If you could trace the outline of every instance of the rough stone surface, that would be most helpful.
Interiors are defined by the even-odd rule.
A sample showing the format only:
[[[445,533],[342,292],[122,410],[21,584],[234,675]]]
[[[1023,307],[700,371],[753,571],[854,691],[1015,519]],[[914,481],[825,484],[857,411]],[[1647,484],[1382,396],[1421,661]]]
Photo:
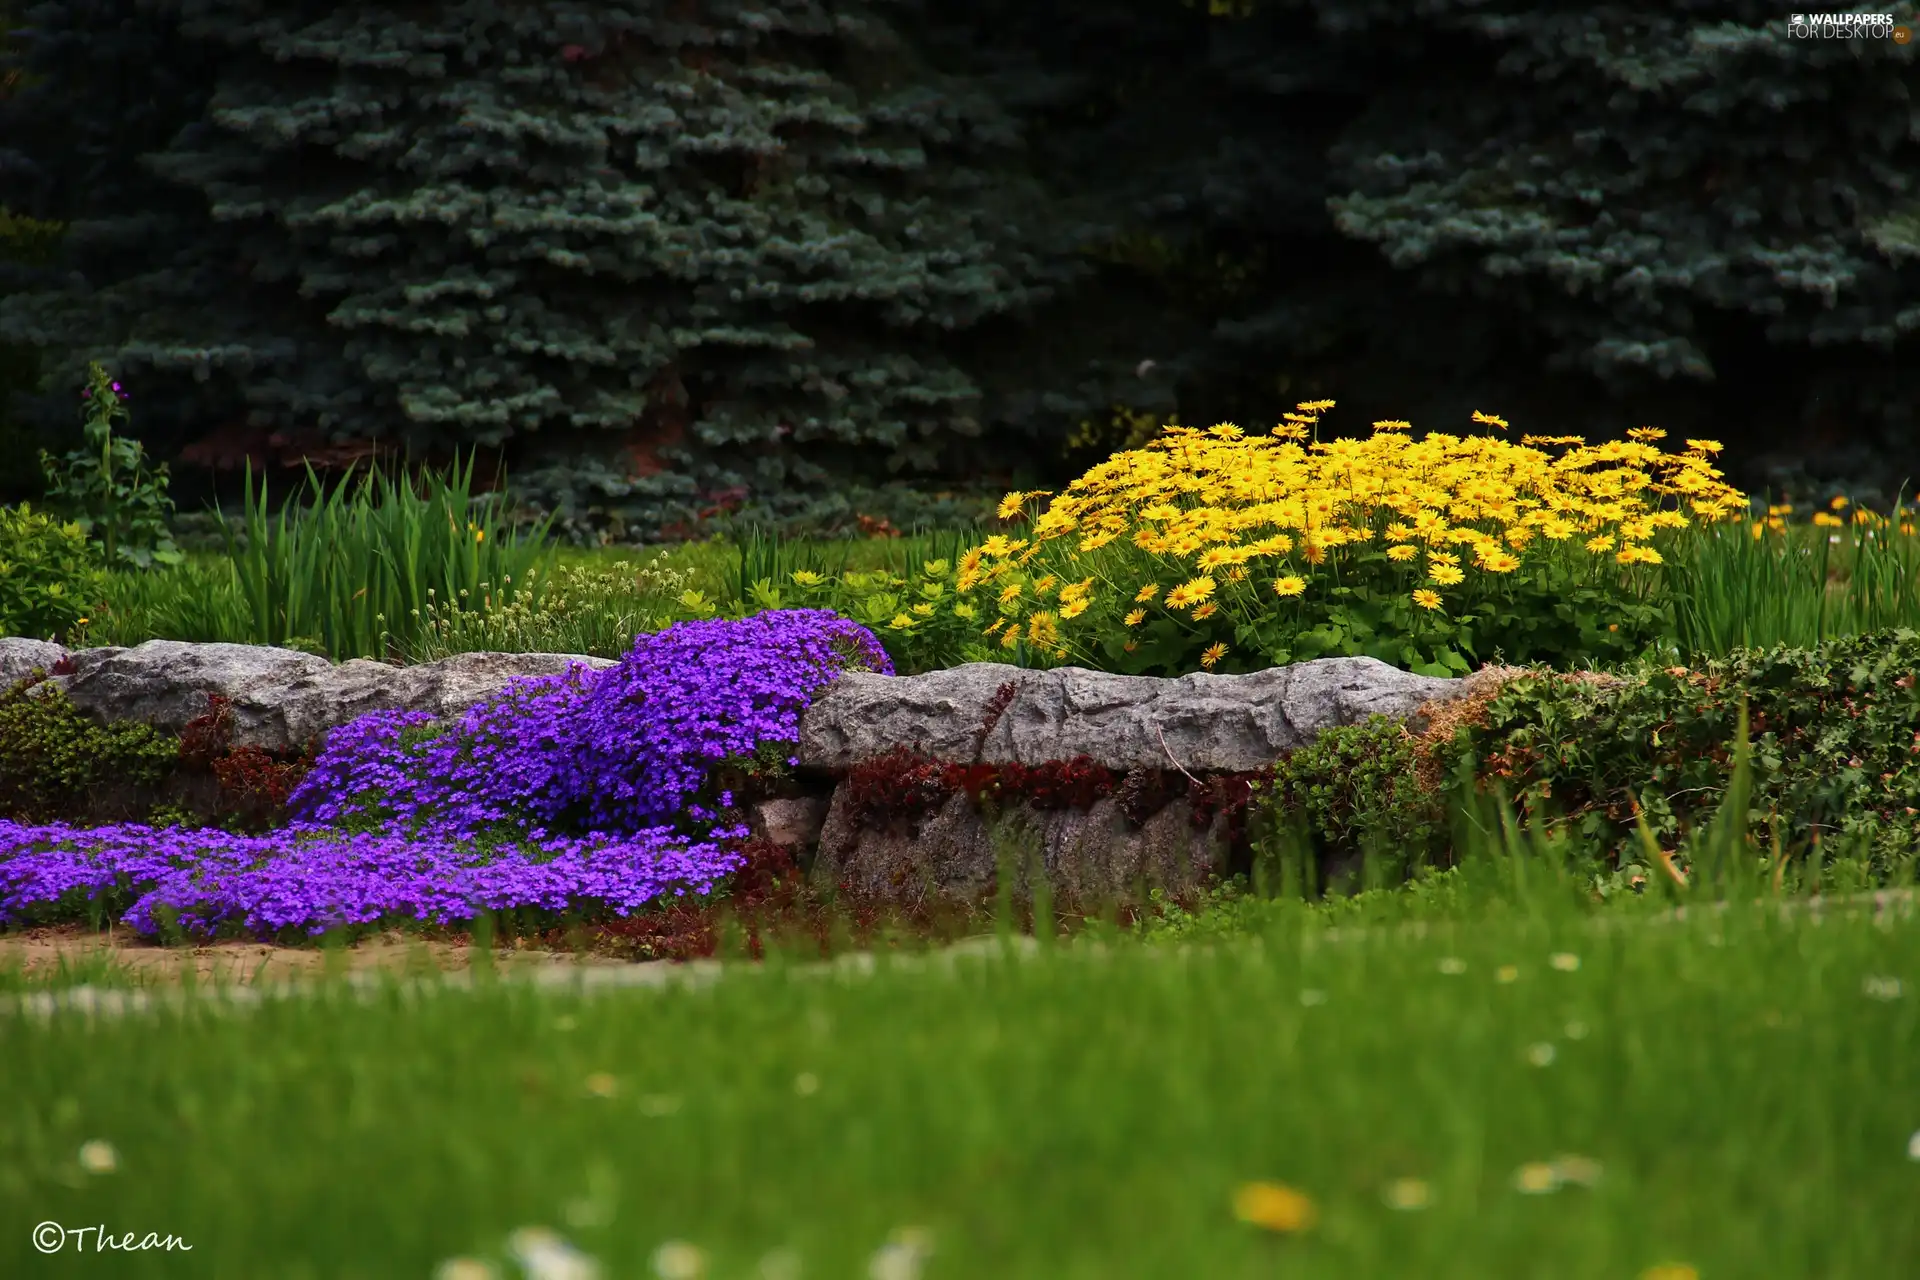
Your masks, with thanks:
[[[1031,894],[1034,854],[1045,868],[1046,882],[1057,903],[1087,905],[1144,897],[1143,890],[1157,887],[1176,894],[1195,888],[1223,867],[1229,851],[1219,822],[1209,829],[1194,829],[1188,803],[1177,799],[1132,830],[1113,799],[1102,799],[1087,811],[1014,808],[991,822],[963,796],[955,795],[914,829],[880,830],[854,828],[841,787],[829,811],[812,871],[816,883],[910,907],[940,900],[976,903],[994,891],[1003,855],[1014,872],[1013,895],[1023,900]]]
[[[71,656],[74,674],[50,678],[77,707],[102,722],[138,721],[175,734],[208,709],[210,693],[231,699],[235,743],[280,752],[295,751],[339,725],[374,710],[419,710],[440,718],[453,717],[501,690],[515,677],[560,673],[575,661],[597,670],[614,664],[609,660],[575,655],[471,653],[406,668],[360,659],[337,665],[314,655],[263,646],[149,641],[134,648],[44,652],[20,648],[29,641],[0,640],[0,673],[9,670],[8,662],[49,667],[62,656]]]
[[[35,668],[49,670],[69,652],[60,645],[45,641],[13,637],[0,638],[0,691],[27,677]]]
[[[819,839],[827,810],[827,803],[820,798],[811,796],[765,800],[754,805],[751,812],[750,827],[754,834],[777,845],[790,848],[811,848]]]
[[[983,662],[905,678],[856,672],[840,677],[803,715],[799,756],[804,767],[839,771],[902,746],[939,759],[972,760],[987,710],[1003,683],[1014,682],[1016,696],[978,747],[981,762],[1031,764],[1086,756],[1114,770],[1179,768],[1195,773],[1248,771],[1266,766],[1327,728],[1358,723],[1377,713],[1405,720],[1424,705],[1466,694],[1468,681],[1413,675],[1372,658],[1330,658],[1243,675],[1194,674],[1174,679],[1108,674],[1072,667],[1041,671]]]

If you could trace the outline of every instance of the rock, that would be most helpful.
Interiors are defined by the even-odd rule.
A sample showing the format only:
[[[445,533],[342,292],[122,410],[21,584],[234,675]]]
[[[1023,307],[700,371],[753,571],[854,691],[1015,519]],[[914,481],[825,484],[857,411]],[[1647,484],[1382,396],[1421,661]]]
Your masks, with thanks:
[[[68,655],[68,650],[62,646],[46,641],[12,637],[0,638],[0,691],[4,691],[30,674],[35,668],[51,671],[55,664]]]
[[[1095,906],[1121,900],[1143,900],[1151,887],[1178,894],[1197,888],[1225,866],[1229,851],[1221,820],[1204,829],[1194,828],[1191,810],[1184,799],[1169,803],[1135,829],[1126,821],[1116,800],[1102,798],[1089,810],[1036,810],[1020,805],[990,821],[963,795],[950,796],[927,820],[908,830],[858,829],[851,822],[844,787],[835,793],[811,873],[816,884],[909,908],[943,900],[974,905],[993,893],[1004,857],[1014,880],[1009,890],[1018,901],[1030,898],[1037,861],[1057,905]]]
[[[1177,768],[1197,774],[1241,772],[1262,768],[1330,727],[1360,723],[1375,713],[1408,720],[1425,705],[1467,694],[1468,680],[1416,676],[1372,658],[1354,657],[1315,660],[1244,675],[1195,674],[1173,679],[1109,674],[1071,667],[1040,671],[982,662],[906,678],[853,672],[842,676],[818,697],[802,718],[799,757],[803,767],[839,771],[904,746],[924,755],[952,760],[981,762],[1034,764],[1085,756],[1116,771]],[[1011,683],[1013,699],[981,741],[981,731],[999,689]]]
[[[754,805],[750,815],[750,828],[755,835],[781,846],[791,848],[811,848],[819,838],[827,811],[827,803],[816,796],[765,800]]]
[[[420,710],[439,718],[453,717],[500,691],[515,677],[560,673],[575,661],[597,670],[614,664],[609,660],[575,655],[468,653],[410,668],[357,659],[336,666],[322,657],[271,647],[154,640],[130,649],[83,650],[72,653],[73,674],[50,679],[76,706],[101,722],[138,721],[175,734],[208,710],[210,693],[231,699],[235,744],[286,753],[365,713],[377,710]],[[28,641],[0,641],[0,663]]]

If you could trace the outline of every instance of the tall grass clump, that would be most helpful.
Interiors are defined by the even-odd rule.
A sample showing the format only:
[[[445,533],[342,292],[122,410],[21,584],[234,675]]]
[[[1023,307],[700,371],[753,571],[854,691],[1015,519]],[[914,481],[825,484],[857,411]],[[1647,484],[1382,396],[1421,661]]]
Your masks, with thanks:
[[[1738,648],[1811,647],[1833,638],[1899,627],[1920,627],[1920,536],[1916,536],[1912,510],[1897,503],[1889,516],[1858,507],[1848,516],[1849,500],[1837,497],[1826,511],[1815,512],[1811,523],[1791,523],[1792,507],[1776,503],[1761,520],[1696,528],[1678,540],[1667,570],[1667,590],[1674,607],[1676,641],[1685,656],[1722,656]]]
[[[331,491],[307,468],[307,505],[288,504],[269,518],[264,478],[256,495],[250,466],[246,476],[244,512],[238,529],[222,516],[220,526],[242,599],[252,643],[314,649],[337,661],[358,657],[389,658],[428,641],[428,620],[437,604],[466,609],[486,592],[509,604],[524,590],[538,595],[550,555],[547,520],[524,532],[508,527],[499,504],[478,502],[472,490],[473,459],[462,468],[458,461],[447,474],[424,472],[417,484],[382,474],[376,466],[354,479],[352,468]]]

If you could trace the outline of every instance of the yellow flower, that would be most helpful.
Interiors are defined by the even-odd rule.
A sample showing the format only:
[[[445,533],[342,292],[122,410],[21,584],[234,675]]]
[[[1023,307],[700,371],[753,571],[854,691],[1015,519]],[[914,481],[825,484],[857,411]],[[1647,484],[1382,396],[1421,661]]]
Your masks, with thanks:
[[[1051,647],[1058,644],[1058,632],[1055,615],[1047,610],[1033,615],[1029,622],[1027,637],[1033,644]]]
[[[793,571],[790,576],[792,581],[797,585],[803,587],[810,587],[818,585],[825,581],[824,576],[814,571],[804,569]]]
[[[1407,561],[1416,557],[1418,553],[1418,548],[1410,544],[1401,544],[1389,547],[1386,553],[1390,560],[1401,562]]]
[[[1400,431],[1411,430],[1411,423],[1403,420],[1384,420],[1377,421],[1372,424],[1376,431]]]
[[[1005,520],[1010,519],[1021,512],[1027,495],[1020,491],[1015,491],[1006,495],[999,504],[996,510],[996,516],[1000,519]]]
[[[1722,451],[1723,447],[1721,443],[1717,441],[1700,439],[1688,439],[1684,442],[1690,450],[1707,454],[1716,454]]]
[[[1200,603],[1212,594],[1216,585],[1214,579],[1209,576],[1200,576],[1180,585],[1168,593],[1166,603],[1169,608],[1187,608]]]
[[[1650,444],[1664,438],[1667,433],[1661,429],[1649,427],[1632,428],[1626,433],[1629,439],[1637,443]]]
[[[1649,1268],[1641,1273],[1640,1280],[1699,1280],[1700,1272],[1692,1265],[1681,1263],[1662,1263]]]
[[[1233,1203],[1235,1215],[1240,1221],[1278,1233],[1295,1233],[1310,1229],[1318,1219],[1317,1208],[1311,1198],[1299,1191],[1283,1184],[1268,1182],[1255,1182],[1242,1185],[1234,1192]]]
[[[1476,555],[1476,563],[1482,568],[1495,573],[1508,573],[1518,568],[1521,562],[1516,556],[1504,551],[1483,547]]]
[[[1835,512],[1846,509],[1850,505],[1850,501],[1845,495],[1836,495],[1829,503],[1829,509]]]
[[[1202,667],[1211,669],[1228,653],[1228,646],[1221,642],[1216,642],[1204,651],[1200,659]]]
[[[1234,548],[1216,546],[1209,549],[1200,556],[1196,562],[1198,568],[1209,571],[1234,563]]]
[[[1441,564],[1435,564],[1430,567],[1428,575],[1429,580],[1440,586],[1456,585],[1464,580],[1464,572],[1456,566]]]
[[[484,542],[485,533],[484,529],[475,529],[475,540],[477,544]]]
[[[1007,605],[1018,599],[1022,591],[1022,584],[1016,581],[1003,588],[999,596],[999,603],[1003,606]]]
[[[1819,527],[1840,527],[1845,523],[1837,517],[1825,512],[1816,512],[1812,517],[1812,524]]]
[[[888,624],[891,629],[900,630],[911,629],[915,620],[907,614],[903,612],[895,615]]]
[[[1590,552],[1598,554],[1611,549],[1614,545],[1613,536],[1601,534],[1590,538],[1585,544],[1586,549]]]
[[[921,603],[913,606],[912,613],[919,617],[931,617],[935,612],[935,607],[929,603]]]
[[[1218,612],[1218,605],[1212,601],[1203,603],[1194,609],[1191,616],[1196,621],[1202,621],[1212,616]]]
[[[1471,416],[1473,422],[1484,425],[1491,425],[1504,430],[1508,428],[1509,424],[1506,420],[1495,415],[1487,414],[1476,410]]]
[[[1274,584],[1274,593],[1281,597],[1294,597],[1303,594],[1306,588],[1306,583],[1304,579],[1297,576],[1288,575],[1278,578]]]
[[[1659,552],[1650,547],[1630,544],[1621,549],[1616,556],[1617,563],[1626,564],[1641,563],[1648,564],[1659,564],[1664,562]]]
[[[1085,612],[1090,603],[1082,598],[1070,602],[1062,603],[1058,611],[1061,620],[1070,620]]]
[[[1302,412],[1312,414],[1322,413],[1336,406],[1335,400],[1314,400],[1316,401],[1301,402],[1296,407]]]
[[[1136,608],[1128,613],[1123,620],[1123,625],[1130,627],[1138,625],[1146,616],[1145,610]]]
[[[1014,649],[1021,640],[1021,632],[1017,624],[1008,627],[1001,641],[1001,647],[1007,649]]]
[[[1438,593],[1428,589],[1423,588],[1415,590],[1412,594],[1413,601],[1420,607],[1430,610],[1437,610],[1441,607],[1442,599]]]
[[[1145,603],[1154,599],[1159,590],[1159,585],[1155,583],[1150,583],[1140,588],[1133,600],[1137,603]]]

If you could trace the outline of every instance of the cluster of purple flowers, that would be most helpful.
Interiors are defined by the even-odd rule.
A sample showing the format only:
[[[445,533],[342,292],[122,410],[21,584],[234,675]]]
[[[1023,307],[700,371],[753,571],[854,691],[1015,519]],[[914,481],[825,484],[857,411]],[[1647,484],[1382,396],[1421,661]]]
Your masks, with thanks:
[[[86,903],[132,898],[120,921],[143,935],[161,933],[168,919],[190,935],[238,928],[262,937],[300,928],[310,933],[402,917],[447,924],[470,920],[480,911],[532,907],[554,912],[601,909],[624,916],[663,896],[710,892],[744,861],[730,843],[745,832],[723,828],[703,842],[660,829],[628,837],[551,838],[517,848],[376,833],[351,834],[299,824],[256,838],[212,830],[163,829],[132,825],[92,828],[0,822],[0,919],[14,921],[71,914]]]
[[[293,823],[264,837],[130,826],[85,829],[0,822],[0,923],[112,899],[132,900],[121,919],[139,932],[156,933],[169,918],[191,933],[237,927],[266,935],[301,926],[312,932],[399,916],[449,923],[508,908],[606,909],[622,916],[662,896],[711,892],[743,861],[736,847],[746,830],[698,803],[716,764],[797,742],[800,712],[823,687],[849,667],[891,673],[888,655],[870,631],[828,611],[768,611],[746,619],[689,622],[640,637],[623,662],[598,674],[580,665],[561,675],[521,679],[444,729],[423,713],[373,712],[333,731],[314,766],[288,801]]]

